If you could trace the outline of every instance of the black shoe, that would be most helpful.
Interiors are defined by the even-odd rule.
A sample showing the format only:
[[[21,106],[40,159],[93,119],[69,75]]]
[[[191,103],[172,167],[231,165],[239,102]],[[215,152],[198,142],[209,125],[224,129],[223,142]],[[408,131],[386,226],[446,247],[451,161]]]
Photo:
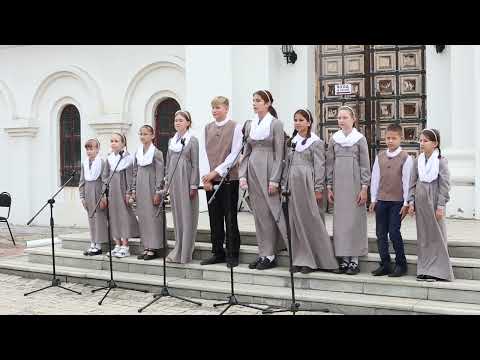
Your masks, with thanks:
[[[421,274],[422,275],[417,275],[416,280],[419,281],[425,281],[426,279],[425,280],[425,275]]]
[[[93,256],[102,254],[102,250],[101,249],[93,248],[94,249],[90,248],[83,252],[83,255],[88,256]]]
[[[346,273],[349,264],[345,262],[342,262],[339,267],[338,269],[334,269],[332,272],[336,274],[342,274]]]
[[[146,260],[151,260],[159,257],[159,256],[158,252],[153,250],[149,250],[148,252],[153,252],[153,254],[148,254],[148,253],[143,256],[143,259]]]
[[[398,266],[396,265],[393,272],[388,275],[390,277],[400,277],[406,274],[407,274],[407,268],[405,267]]]
[[[378,268],[371,272],[372,275],[375,276],[382,276],[391,274],[391,270],[389,265],[380,265]]]
[[[143,257],[147,255],[147,251],[143,251],[145,252],[137,256],[137,259],[142,260],[145,258]]]
[[[290,270],[291,273],[294,273],[301,272],[301,267],[299,266],[292,266],[292,268]]]
[[[271,261],[266,257],[257,265],[256,269],[259,270],[263,270],[273,268],[277,266],[276,258]]]
[[[224,263],[225,261],[225,256],[221,257],[214,255],[213,254],[210,258],[203,260],[199,263],[202,265],[207,265],[219,263]]]
[[[355,275],[359,273],[360,271],[359,265],[357,263],[351,262],[350,261],[348,268],[346,272],[346,274],[351,275]]]
[[[227,266],[228,268],[232,268],[237,266],[239,265],[239,261],[238,257],[233,257],[235,258],[231,258],[227,259]]]
[[[262,260],[262,259],[263,258],[259,257],[253,262],[252,262],[248,265],[249,269],[256,269],[258,264],[260,264]]]
[[[303,274],[307,274],[315,271],[315,270],[309,267],[305,266],[304,265],[301,269],[301,273]]]
[[[438,280],[442,280],[438,278],[433,276],[428,275],[424,275],[424,281],[429,282],[434,282]]]

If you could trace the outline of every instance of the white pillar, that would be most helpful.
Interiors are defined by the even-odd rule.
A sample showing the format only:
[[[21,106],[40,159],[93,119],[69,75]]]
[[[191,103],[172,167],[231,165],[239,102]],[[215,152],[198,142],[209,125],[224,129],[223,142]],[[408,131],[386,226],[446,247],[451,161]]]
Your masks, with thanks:
[[[474,101],[471,105],[472,113],[471,121],[474,127],[473,132],[475,140],[475,172],[474,213],[476,219],[480,219],[480,109],[478,105],[480,102],[480,46],[474,46],[473,75],[473,81],[475,85]]]
[[[199,139],[200,151],[200,171],[201,175],[209,170],[208,161],[204,152],[204,126],[213,120],[211,113],[211,100],[216,96],[225,96],[232,100],[233,89],[232,60],[232,46],[194,46],[186,46],[185,66],[186,74],[186,87],[185,108],[192,114],[192,133]],[[207,211],[206,199],[203,191],[200,191],[200,211]],[[229,111],[234,112],[235,106],[233,100]]]
[[[36,134],[39,128],[27,126],[15,126],[6,128],[5,131],[9,136],[8,143],[8,149],[14,149],[13,153],[15,156],[11,158],[8,174],[3,175],[9,177],[10,191],[12,198],[12,204],[10,217],[11,223],[25,225],[28,220],[34,215],[33,210],[37,211],[39,209],[32,209],[31,198],[31,187],[36,185],[41,187],[41,178],[36,177],[31,174],[31,161],[33,161],[32,154],[33,150],[31,144],[32,139]]]
[[[442,153],[448,159],[451,176],[451,182],[450,201],[447,205],[447,216],[470,218],[474,216],[475,203],[474,198],[475,189],[474,184],[475,175],[474,136],[473,114],[475,85],[473,80],[474,68],[474,46],[447,46],[447,52],[439,54],[430,52],[430,56],[440,58],[444,56],[450,56],[450,71],[446,73],[438,72],[432,74],[431,80],[440,84],[428,85],[430,90],[434,86],[441,87],[441,80],[436,80],[432,77],[443,77],[450,76],[450,93],[436,89],[437,93],[428,93],[429,109],[434,105],[430,102],[431,98],[436,106],[443,102],[450,102],[450,115],[448,121],[436,124],[435,115],[427,117],[428,127],[438,127],[442,136]],[[438,115],[439,109],[436,109]]]

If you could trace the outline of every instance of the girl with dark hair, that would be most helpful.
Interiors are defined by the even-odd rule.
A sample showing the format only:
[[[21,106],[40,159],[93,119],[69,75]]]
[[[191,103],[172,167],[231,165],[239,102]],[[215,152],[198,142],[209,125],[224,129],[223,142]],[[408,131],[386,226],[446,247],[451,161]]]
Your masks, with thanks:
[[[250,205],[254,215],[257,243],[258,241],[259,256],[248,268],[262,270],[276,266],[276,255],[278,251],[285,248],[286,240],[286,226],[284,217],[281,212],[281,199],[279,189],[283,167],[285,140],[284,136],[283,125],[276,117],[276,111],[272,106],[273,98],[270,92],[266,90],[259,90],[253,94],[253,107],[256,115],[252,121],[247,121],[245,125],[245,133],[248,137],[239,171],[240,187],[249,190]]]
[[[441,156],[439,131],[435,129],[424,129],[420,136],[420,148],[422,152],[414,161],[411,174],[409,197],[409,214],[416,216],[417,239],[418,243],[417,250],[417,281],[455,280],[448,252],[446,227],[444,218],[446,204],[449,200],[450,178],[447,160]]]
[[[115,247],[109,255],[122,258],[130,256],[128,239],[139,236],[138,222],[132,209],[129,204],[131,188],[133,179],[133,156],[126,151],[126,138],[123,134],[117,133],[113,133],[110,140],[112,152],[108,155],[102,176],[105,185],[111,176],[108,198],[108,203],[110,220],[111,236],[115,242]],[[106,199],[104,198],[102,207],[106,207]],[[119,152],[123,152],[121,156]]]
[[[310,131],[313,125],[313,118],[309,110],[297,110],[294,115],[294,135],[289,141],[295,148],[291,145],[287,151],[286,164],[282,179],[282,189],[288,184],[291,195],[288,206],[292,246],[293,272],[309,273],[318,269],[333,270],[338,268],[338,263],[335,257],[332,243],[321,216],[320,209],[323,198],[323,192],[325,185],[325,149],[324,142],[315,134]],[[291,166],[287,176],[287,170]]]
[[[153,145],[154,133],[154,129],[149,125],[143,125],[139,130],[139,134],[141,143],[135,155],[133,163],[133,178],[131,190],[131,199],[136,202],[136,214],[138,218],[141,241],[145,251],[137,257],[138,259],[149,260],[159,257],[159,249],[163,248],[163,218],[160,216],[155,216],[161,201],[161,187],[164,176],[164,164],[162,152]]]
[[[177,132],[169,141],[167,157],[167,168],[165,176],[167,188],[170,182],[169,190],[172,206],[172,213],[174,225],[175,243],[175,247],[168,255],[167,262],[172,262],[185,264],[191,262],[197,233],[199,203],[198,192],[198,186],[200,181],[199,166],[199,143],[197,138],[191,134],[190,130],[192,122],[191,114],[187,111],[180,110],[175,113],[174,126]],[[183,150],[182,149],[182,140],[184,141]]]

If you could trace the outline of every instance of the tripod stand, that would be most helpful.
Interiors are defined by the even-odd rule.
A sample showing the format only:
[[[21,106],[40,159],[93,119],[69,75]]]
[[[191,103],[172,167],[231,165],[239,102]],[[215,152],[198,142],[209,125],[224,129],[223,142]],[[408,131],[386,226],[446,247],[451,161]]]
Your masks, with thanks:
[[[60,285],[61,283],[60,279],[56,278],[55,258],[54,241],[54,226],[53,209],[53,205],[55,202],[55,198],[58,193],[72,180],[76,173],[77,172],[73,171],[70,177],[58,191],[49,199],[47,201],[45,205],[27,222],[27,225],[30,225],[33,221],[47,205],[50,205],[50,217],[51,239],[52,261],[53,275],[52,284],[43,288],[29,292],[24,294],[25,297],[33,293],[53,287],[59,287],[77,294],[81,295],[81,293],[68,288],[64,287]]]
[[[292,312],[293,316],[298,311],[300,311],[300,304],[296,302],[295,293],[294,279],[293,272],[293,258],[291,236],[291,231],[289,219],[289,213],[288,209],[289,203],[289,197],[291,196],[291,192],[289,188],[289,177],[292,163],[294,159],[296,143],[291,142],[291,146],[292,150],[292,154],[291,159],[288,165],[285,188],[282,192],[282,208],[286,222],[287,238],[288,243],[289,265],[290,278],[291,290],[291,304],[289,308],[272,309],[272,306],[262,312],[264,314],[268,314],[284,312]],[[328,308],[324,310],[317,310],[320,311],[328,312]],[[310,310],[301,310],[304,311],[312,311]]]
[[[219,184],[216,188],[211,198],[209,199],[208,204],[209,205],[214,201],[218,191],[219,191],[225,182],[225,190],[226,196],[224,196],[226,213],[226,234],[228,247],[228,251],[230,258],[233,254],[232,243],[232,235],[233,231],[232,227],[231,200],[231,191],[230,172],[237,160],[246,142],[247,138],[244,134],[241,150],[237,154],[231,165],[227,169],[225,176],[223,176]],[[216,307],[228,305],[219,315],[223,315],[231,306],[241,306],[258,310],[262,310],[264,309],[247,304],[239,302],[234,292],[234,284],[233,265],[230,265],[230,276],[231,292],[227,302],[217,303],[212,306]]]
[[[181,140],[182,148],[180,152],[171,177],[163,194],[161,202],[161,210],[163,222],[163,260],[163,285],[160,293],[153,295],[154,299],[146,305],[138,309],[138,312],[141,313],[144,309],[148,307],[163,297],[172,297],[177,299],[195,304],[201,306],[202,304],[198,302],[171,294],[168,287],[166,280],[167,276],[166,275],[166,255],[167,251],[166,230],[166,204],[168,195],[168,191],[172,180],[183,152],[185,145],[185,140],[183,137]],[[155,215],[158,216],[159,212]]]
[[[109,246],[109,259],[110,275],[110,279],[107,283],[107,286],[92,290],[91,292],[94,293],[98,291],[108,289],[104,296],[98,303],[98,305],[102,305],[103,302],[112,289],[116,288],[120,289],[141,291],[139,290],[126,288],[117,285],[113,278],[112,252],[112,243],[110,227],[109,206],[110,205],[108,200],[110,183],[113,177],[118,166],[123,158],[124,151],[119,151],[120,158],[115,167],[112,173],[105,186],[105,188],[98,200],[94,210],[90,218],[93,218],[98,208],[103,196],[105,196],[107,200],[107,205],[105,210],[106,214],[107,224],[108,242]]]

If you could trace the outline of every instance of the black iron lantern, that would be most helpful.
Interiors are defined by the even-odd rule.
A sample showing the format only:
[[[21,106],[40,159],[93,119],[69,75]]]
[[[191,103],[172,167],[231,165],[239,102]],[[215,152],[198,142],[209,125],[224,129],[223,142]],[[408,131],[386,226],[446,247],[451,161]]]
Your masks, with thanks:
[[[293,47],[293,45],[282,45],[282,52],[285,58],[286,58],[287,64],[292,63],[290,64],[294,64],[295,63],[297,59],[297,55],[294,50]]]
[[[446,46],[447,45],[435,45],[436,49],[437,54],[438,53],[442,53],[444,50]]]

